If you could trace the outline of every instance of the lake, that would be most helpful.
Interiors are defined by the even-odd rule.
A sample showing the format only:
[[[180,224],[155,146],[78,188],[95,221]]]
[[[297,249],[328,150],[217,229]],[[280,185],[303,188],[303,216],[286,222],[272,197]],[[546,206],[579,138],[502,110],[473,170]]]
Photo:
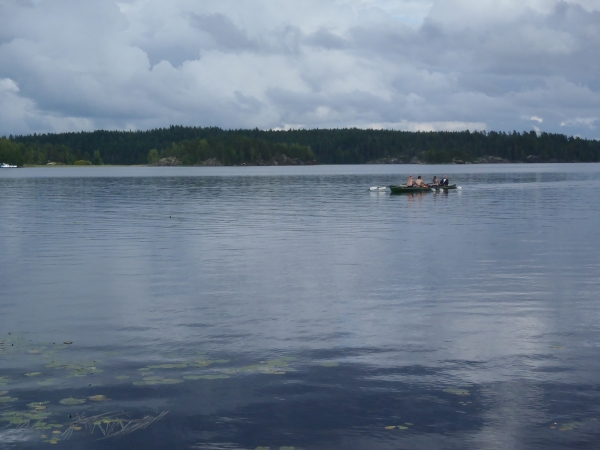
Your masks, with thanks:
[[[242,167],[205,168],[75,167],[0,170],[0,448],[151,449],[391,450],[396,449],[597,449],[600,435],[600,164],[521,165]],[[394,196],[368,188],[405,182],[408,175],[446,175],[463,189],[457,191]]]

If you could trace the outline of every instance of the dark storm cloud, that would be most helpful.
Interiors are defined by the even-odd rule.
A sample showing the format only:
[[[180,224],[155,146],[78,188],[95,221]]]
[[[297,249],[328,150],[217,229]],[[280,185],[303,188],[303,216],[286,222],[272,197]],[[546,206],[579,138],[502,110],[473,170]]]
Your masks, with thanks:
[[[406,129],[465,129],[538,130],[599,137],[600,115],[600,7],[595,0],[507,0],[499,3],[489,0],[308,0],[304,2],[254,0],[246,3],[230,0],[177,0],[167,3],[150,0],[76,2],[72,0],[0,0],[0,134],[102,128],[139,129],[175,123],[229,127],[290,127],[370,126]]]

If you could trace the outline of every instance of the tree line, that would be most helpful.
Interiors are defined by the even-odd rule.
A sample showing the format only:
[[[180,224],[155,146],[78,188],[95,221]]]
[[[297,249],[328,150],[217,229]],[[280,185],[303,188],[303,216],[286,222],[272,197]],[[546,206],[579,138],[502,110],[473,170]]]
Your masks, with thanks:
[[[172,126],[145,131],[103,131],[12,136],[0,139],[0,161],[17,165],[57,163],[73,164],[77,161],[89,161],[94,164],[118,164],[122,165],[145,164],[169,156],[176,157],[185,165],[194,165],[213,158],[226,165],[266,163],[273,158],[283,154],[307,162],[314,159],[321,164],[359,164],[390,159],[406,162],[416,159],[428,163],[449,163],[453,161],[475,162],[479,159],[491,156],[512,162],[523,162],[533,154],[539,161],[562,162],[600,162],[600,142],[559,134],[527,132],[413,132],[384,130],[344,129],[320,129],[280,131],[251,129],[225,130],[215,127],[194,127]]]

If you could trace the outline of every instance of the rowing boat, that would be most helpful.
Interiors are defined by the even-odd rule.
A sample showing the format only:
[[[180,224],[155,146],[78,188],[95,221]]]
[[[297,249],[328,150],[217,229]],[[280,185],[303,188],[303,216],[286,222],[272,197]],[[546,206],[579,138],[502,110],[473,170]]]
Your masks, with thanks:
[[[444,191],[448,190],[457,189],[456,183],[455,185],[443,186],[417,187],[408,187],[404,185],[389,186],[392,194],[401,194],[421,192],[434,191]]]

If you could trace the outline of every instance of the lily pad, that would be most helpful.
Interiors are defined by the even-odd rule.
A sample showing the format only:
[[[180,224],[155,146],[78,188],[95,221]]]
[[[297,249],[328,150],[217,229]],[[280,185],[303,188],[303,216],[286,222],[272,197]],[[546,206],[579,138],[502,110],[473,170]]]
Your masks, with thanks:
[[[469,396],[471,395],[469,391],[462,389],[448,388],[450,389],[444,389],[443,392],[459,396]]]
[[[158,381],[137,381],[133,383],[133,385],[138,386],[144,386],[157,385],[161,383]]]
[[[580,423],[576,422],[573,422],[564,424],[560,427],[560,431],[571,431],[579,427],[580,425]]]
[[[58,402],[64,405],[76,405],[85,403],[87,401],[84,399],[78,399],[70,397],[68,398],[63,399]]]
[[[58,380],[54,378],[49,378],[49,379],[38,381],[37,384],[41,386],[49,386],[54,385],[56,384]]]
[[[210,366],[213,362],[214,361],[203,360],[199,360],[201,361],[196,361],[191,364],[194,367],[206,367]]]
[[[225,379],[230,378],[228,375],[216,374],[212,375],[204,375],[199,378],[204,379],[211,380],[220,379]]]
[[[6,396],[4,395],[8,394],[9,391],[0,391],[0,396]]]
[[[322,362],[320,365],[324,367],[336,367],[340,365],[338,364],[340,363],[331,361],[329,362]]]
[[[29,373],[26,373],[25,376],[30,377],[35,377],[40,376],[44,373],[40,372],[33,372]]]
[[[117,380],[125,380],[131,378],[128,376],[123,375],[115,377]]]
[[[6,397],[0,397],[0,403],[5,403],[14,402],[14,401],[18,400],[18,398]]]
[[[178,384],[182,383],[185,381],[178,379],[164,379],[158,382],[161,384],[167,384],[165,385]]]
[[[405,426],[398,426],[397,428],[400,430],[406,430],[409,428]]]
[[[387,430],[391,430],[396,428],[396,426],[386,426],[385,429]]]
[[[270,450],[270,447],[265,447],[259,446],[258,448],[257,446],[255,450]]]
[[[27,406],[30,408],[38,410],[42,410],[47,408],[47,406],[45,405],[49,404],[49,401],[45,401],[47,402],[33,402],[28,404]]]
[[[282,448],[281,446],[279,450],[295,450],[295,447],[291,446],[283,446]]]
[[[197,380],[202,378],[204,376],[198,375],[187,375],[182,377],[184,378],[182,379],[189,380]]]
[[[184,368],[188,367],[188,364],[184,363],[179,363],[177,364],[164,364],[148,366],[149,369],[167,369]]]
[[[88,397],[89,400],[101,402],[108,401],[112,400],[104,395],[95,395],[93,396]]]

